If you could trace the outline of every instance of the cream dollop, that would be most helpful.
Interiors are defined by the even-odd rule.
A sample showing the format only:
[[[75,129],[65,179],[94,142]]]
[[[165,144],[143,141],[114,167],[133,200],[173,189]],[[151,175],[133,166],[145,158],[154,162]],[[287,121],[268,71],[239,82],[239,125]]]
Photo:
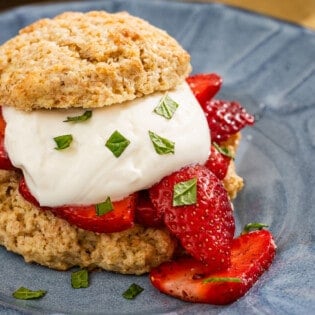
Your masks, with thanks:
[[[127,103],[95,109],[91,118],[84,122],[78,123],[64,122],[67,116],[81,115],[85,110],[39,110],[31,112],[24,112],[8,106],[3,106],[3,115],[6,122],[5,139],[5,147],[13,164],[22,170],[27,184],[31,192],[42,206],[81,205],[95,204],[103,201],[109,196],[113,201],[118,200],[136,191],[148,188],[159,181],[165,176],[187,165],[199,163],[204,164],[210,153],[210,132],[203,112],[187,84],[183,83],[176,89],[167,93],[179,106],[171,119],[166,119],[153,111],[165,93],[157,93],[134,100]],[[116,129],[131,142],[118,159],[105,145],[105,142]],[[149,130],[175,143],[175,154],[157,155],[148,133]],[[73,140],[70,147],[59,151],[55,149],[56,145],[53,138],[64,134],[72,134]]]

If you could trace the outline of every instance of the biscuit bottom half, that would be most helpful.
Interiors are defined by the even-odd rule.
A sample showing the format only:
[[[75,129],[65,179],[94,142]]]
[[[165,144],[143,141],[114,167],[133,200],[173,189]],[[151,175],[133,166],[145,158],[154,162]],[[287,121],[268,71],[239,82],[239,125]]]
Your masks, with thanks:
[[[124,274],[134,274],[139,275],[149,271],[163,262],[171,259],[177,249],[177,242],[166,229],[148,228],[138,225],[124,231],[110,234],[95,233],[78,228],[55,216],[49,211],[42,210],[32,205],[21,196],[18,190],[19,172],[0,170],[0,244],[8,250],[23,256],[26,262],[34,262],[58,270],[66,270],[72,267],[77,266],[90,269],[99,268]],[[235,172],[234,162],[232,162],[223,183],[232,200],[243,186],[243,180]],[[232,150],[238,146],[239,136],[231,139],[227,144]]]
[[[66,221],[55,216],[49,211],[42,210],[25,201],[18,191],[18,175],[14,172],[0,171],[0,244],[9,250],[22,255],[26,262],[35,262],[54,269],[63,270],[76,266],[91,268],[100,268],[126,274],[141,274],[149,271],[155,266],[171,258],[177,245],[175,241],[166,230],[161,229],[147,228],[137,225],[130,229],[120,232],[108,234],[95,233],[81,229],[71,225]]]

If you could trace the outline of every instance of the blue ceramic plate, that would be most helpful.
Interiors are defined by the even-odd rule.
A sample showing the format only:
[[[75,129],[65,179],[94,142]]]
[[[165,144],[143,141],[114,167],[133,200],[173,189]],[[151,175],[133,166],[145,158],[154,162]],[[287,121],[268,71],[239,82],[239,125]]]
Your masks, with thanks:
[[[314,236],[315,172],[315,34],[302,28],[257,15],[223,6],[211,4],[196,4],[156,1],[122,1],[85,1],[43,6],[29,6],[2,13],[0,17],[0,43],[17,33],[19,28],[41,17],[55,15],[65,10],[77,10],[82,11],[101,9],[112,11],[126,10],[168,31],[191,53],[194,72],[217,72],[223,76],[224,84],[220,96],[227,99],[236,99],[257,116],[256,126],[245,130],[237,161],[238,172],[246,179],[246,186],[235,203],[235,212],[238,228],[251,221],[261,221],[269,225],[278,246],[277,255],[272,266],[243,298],[226,307],[186,303],[161,294],[150,285],[147,276],[137,277],[118,275],[106,272],[96,272],[91,275],[91,285],[88,289],[75,290],[71,288],[69,281],[70,272],[57,272],[40,266],[26,264],[20,256],[8,252],[0,247],[0,310],[6,314],[58,314],[62,313],[89,314],[291,314],[315,314]],[[36,301],[19,301],[11,297],[12,292],[21,285],[31,288],[42,288],[49,291],[45,297]],[[133,301],[124,300],[120,295],[133,281],[139,284],[146,290]]]

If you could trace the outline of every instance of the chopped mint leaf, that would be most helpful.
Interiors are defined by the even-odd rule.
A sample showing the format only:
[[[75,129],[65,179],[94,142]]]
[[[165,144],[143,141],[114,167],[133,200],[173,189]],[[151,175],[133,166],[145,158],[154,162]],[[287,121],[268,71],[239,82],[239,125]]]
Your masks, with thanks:
[[[73,138],[71,134],[66,134],[68,135],[64,135],[58,136],[53,138],[57,146],[54,148],[57,150],[62,150],[68,148],[73,140]]]
[[[267,227],[269,226],[263,223],[255,222],[251,222],[253,223],[249,223],[244,226],[242,234],[245,234],[251,231],[256,230],[260,230],[266,227]]]
[[[12,296],[17,299],[25,300],[34,299],[38,299],[44,296],[47,292],[48,291],[42,290],[38,290],[34,291],[24,287],[21,287],[14,292],[13,292]]]
[[[87,270],[85,269],[84,269],[74,272],[71,273],[71,284],[74,289],[85,288],[87,288],[89,285],[89,275]]]
[[[224,155],[232,159],[234,159],[234,157],[232,153],[230,152],[228,148],[224,147],[223,147],[219,145],[215,142],[213,142],[213,146],[215,147],[217,151],[223,155]]]
[[[149,135],[152,143],[157,154],[158,153],[160,155],[168,154],[170,153],[174,154],[175,150],[175,143],[169,140],[158,135],[151,131],[149,131]]]
[[[167,94],[165,94],[161,99],[159,103],[155,109],[154,110],[155,113],[167,119],[171,119],[179,105]]]
[[[78,122],[82,122],[87,120],[91,118],[92,116],[92,111],[90,110],[86,110],[82,115],[76,116],[68,116],[66,120],[63,121],[66,122],[74,122],[74,123]]]
[[[96,212],[97,216],[101,216],[110,212],[113,210],[113,205],[109,196],[104,202],[97,204],[96,205]]]
[[[229,282],[240,283],[243,281],[239,278],[235,277],[210,277],[205,279],[201,282],[204,283],[221,282]]]
[[[105,145],[114,155],[114,156],[118,158],[124,151],[130,143],[131,142],[127,139],[120,133],[116,130],[117,131],[114,131],[105,144]]]
[[[122,295],[124,298],[129,299],[133,299],[143,291],[144,289],[140,286],[134,283],[129,286],[129,287]]]
[[[174,185],[173,192],[174,192],[173,197],[173,206],[177,206],[188,205],[196,204],[197,196],[197,178],[194,178],[187,181],[180,182]]]

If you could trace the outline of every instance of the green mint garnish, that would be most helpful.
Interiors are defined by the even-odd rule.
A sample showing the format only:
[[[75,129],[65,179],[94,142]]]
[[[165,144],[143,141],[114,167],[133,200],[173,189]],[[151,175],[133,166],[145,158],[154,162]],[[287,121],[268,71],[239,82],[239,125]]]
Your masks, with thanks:
[[[83,122],[91,118],[92,116],[92,111],[90,110],[86,110],[82,115],[76,116],[68,116],[66,120],[63,121],[66,122],[75,122],[73,123],[79,122]]]
[[[174,185],[173,192],[173,206],[177,206],[188,205],[196,204],[197,196],[197,178],[194,178],[187,181],[180,182]]]
[[[47,291],[41,290],[39,290],[33,291],[29,289],[24,287],[21,287],[14,292],[13,292],[12,296],[17,299],[25,300],[34,299],[38,299],[42,297],[46,294]]]
[[[87,270],[84,269],[74,272],[71,273],[71,284],[74,289],[85,288],[87,288],[89,285],[89,275]]]
[[[210,277],[205,279],[201,282],[204,283],[222,282],[229,282],[240,283],[243,281],[239,278],[235,277]]]
[[[110,197],[106,197],[108,198],[103,202],[98,204],[96,204],[96,212],[97,216],[101,216],[110,212],[114,209]]]
[[[158,153],[160,155],[168,154],[170,153],[174,154],[175,150],[175,143],[169,140],[158,135],[151,131],[149,131],[149,135],[152,143],[157,154]]]
[[[232,153],[227,149],[229,148],[223,147],[219,145],[215,142],[213,142],[213,146],[215,147],[217,151],[223,155],[224,155],[232,159],[234,159],[234,157]]]
[[[105,144],[106,147],[113,153],[115,157],[119,157],[124,151],[130,143],[131,142],[127,139],[121,134],[116,130],[117,131],[114,131]]]
[[[62,150],[68,148],[73,140],[73,138],[71,134],[66,134],[68,135],[64,135],[58,136],[53,138],[57,146],[54,148],[57,150]]]
[[[168,94],[165,94],[161,99],[158,105],[157,106],[154,110],[155,113],[167,119],[171,119],[179,105],[170,97],[169,98]]]
[[[253,223],[249,223],[245,225],[243,229],[242,234],[245,234],[251,231],[256,230],[260,230],[266,227],[267,227],[269,226],[263,223],[255,222],[251,222]]]
[[[131,284],[129,288],[122,294],[123,297],[127,299],[133,299],[143,291],[144,289],[140,286],[134,283],[132,284]]]

